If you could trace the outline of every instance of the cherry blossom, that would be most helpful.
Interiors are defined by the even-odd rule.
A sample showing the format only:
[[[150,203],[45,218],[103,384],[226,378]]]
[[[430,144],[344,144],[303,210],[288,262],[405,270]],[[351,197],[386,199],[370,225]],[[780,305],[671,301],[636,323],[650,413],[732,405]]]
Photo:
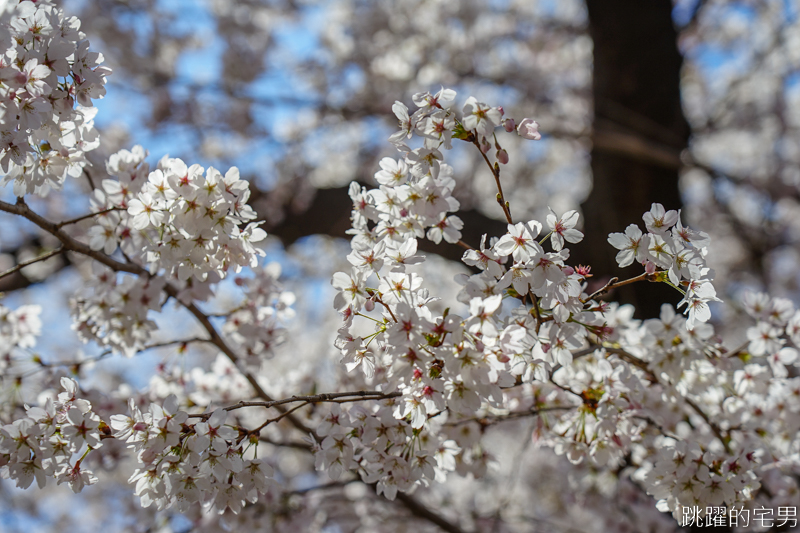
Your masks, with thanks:
[[[744,296],[744,306],[753,322],[742,330],[747,340],[737,349],[719,339],[712,321],[717,301],[709,236],[682,224],[680,212],[656,203],[643,216],[645,233],[635,223],[607,237],[621,267],[635,266],[640,273],[592,292],[587,283],[591,269],[570,264],[570,246],[584,239],[577,210],[516,223],[501,187],[502,170],[517,154],[502,147],[504,135],[541,139],[538,122],[504,117],[505,110],[469,96],[459,108],[456,91],[443,87],[435,94],[419,92],[413,95],[414,112],[399,100],[391,107],[399,127],[388,139],[398,153],[379,160],[373,186],[351,183],[351,248],[329,279],[340,320],[314,360],[279,350],[295,336],[308,344],[323,332],[316,322],[294,325],[296,294],[284,288],[280,263],[259,264],[266,235],[250,202],[250,187],[235,167],[224,172],[166,156],[151,170],[143,147],[117,151],[105,161],[109,176],[92,191],[86,232],[68,232],[35,214],[24,202],[4,210],[21,215],[48,232],[76,256],[93,283],[77,291],[71,303],[73,328],[83,341],[103,350],[94,362],[119,351],[130,358],[149,349],[170,348],[177,363],[163,363],[144,391],[122,386],[103,392],[78,381],[85,358],[58,365],[31,353],[43,329],[38,306],[0,307],[0,369],[22,382],[31,368],[46,375],[36,402],[1,411],[0,474],[23,488],[67,483],[74,492],[101,481],[103,464],[130,465],[126,477],[142,508],[269,521],[287,511],[286,501],[306,489],[291,485],[301,478],[367,484],[388,500],[409,500],[414,492],[457,476],[486,477],[498,451],[483,434],[493,424],[515,419],[531,419],[520,441],[551,450],[586,481],[652,498],[644,508],[680,516],[685,506],[776,505],[785,495],[796,494],[797,419],[800,385],[796,376],[800,315],[790,300],[761,294]],[[5,51],[0,72],[6,97],[1,163],[16,194],[44,193],[85,170],[85,153],[98,145],[87,106],[103,95],[107,70],[73,21],[46,2],[22,2],[7,9],[14,43]],[[461,205],[454,195],[460,184],[458,141],[487,161],[507,225],[502,235],[484,235],[479,244],[462,241]],[[643,281],[663,283],[681,295],[686,317],[665,303],[658,318],[636,320],[633,308],[600,299],[614,287]],[[426,238],[435,245],[463,247],[463,263],[473,270],[458,276],[451,295],[435,276],[431,258],[418,253]],[[196,336],[163,341],[162,313],[174,307],[194,321]],[[202,345],[211,364],[185,369],[190,346]],[[325,379],[312,378],[309,365],[324,369]],[[74,368],[77,380],[66,376],[61,366]]]

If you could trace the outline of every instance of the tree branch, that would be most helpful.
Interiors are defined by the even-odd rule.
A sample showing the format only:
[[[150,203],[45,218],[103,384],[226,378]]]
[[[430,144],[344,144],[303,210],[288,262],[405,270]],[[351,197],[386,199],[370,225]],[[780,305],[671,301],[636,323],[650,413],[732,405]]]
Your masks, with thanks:
[[[446,532],[451,533],[467,533],[460,526],[447,520],[443,517],[437,514],[419,502],[411,496],[398,491],[396,499],[410,511],[414,515],[424,519],[434,524]]]
[[[691,399],[685,396],[681,396],[685,403],[702,418],[723,446],[727,453],[731,453],[730,444],[730,438],[702,409],[698,404]],[[645,372],[654,383],[660,383],[660,381],[654,372],[650,369],[646,362],[631,354],[622,349],[616,348],[605,348],[609,353],[613,353],[619,356],[620,358]]]
[[[98,251],[93,250],[87,245],[77,240],[66,233],[56,224],[47,220],[30,209],[21,196],[15,205],[0,201],[0,211],[6,212],[24,217],[60,240],[63,245],[62,249],[76,252],[89,257],[95,260],[117,272],[125,272],[141,276],[152,277],[151,273],[141,266],[132,262],[124,263],[116,260]],[[186,303],[177,298],[179,291],[174,285],[167,283],[164,288],[165,293],[174,298],[190,312],[201,324],[209,335],[208,342],[213,344],[235,364],[239,358],[222,338],[207,316],[193,303]],[[258,397],[267,402],[274,401],[262,388],[253,375],[247,372],[242,373]],[[293,416],[286,416],[287,420],[298,429],[306,434],[314,434],[313,430],[305,426],[300,420]]]
[[[399,392],[384,393],[379,391],[355,391],[351,392],[323,393],[315,395],[305,396],[294,396],[278,400],[262,401],[241,401],[233,405],[223,408],[228,412],[246,407],[257,407],[270,408],[297,402],[305,402],[306,404],[327,402],[338,403],[366,400],[381,400],[399,397],[403,394]],[[206,419],[213,414],[209,412],[188,416]]]

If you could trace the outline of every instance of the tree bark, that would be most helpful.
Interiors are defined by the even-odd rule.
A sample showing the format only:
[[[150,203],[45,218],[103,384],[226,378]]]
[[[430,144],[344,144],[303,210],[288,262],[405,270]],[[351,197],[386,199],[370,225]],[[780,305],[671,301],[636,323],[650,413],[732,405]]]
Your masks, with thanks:
[[[268,223],[264,226],[269,233],[278,236],[286,247],[304,236],[320,234],[343,238],[351,238],[345,232],[351,228],[350,216],[352,208],[352,201],[348,193],[349,187],[332,188],[315,190],[312,201],[306,205],[295,207],[290,205],[284,206],[284,215],[280,222],[272,225]],[[500,236],[507,231],[507,224],[503,221],[490,218],[474,209],[459,211],[456,215],[463,220],[462,241],[477,248],[482,235]],[[418,239],[419,251],[436,254],[454,261],[460,261],[465,250],[457,245],[443,242],[438,245],[426,239]],[[260,212],[258,200],[254,204]],[[254,198],[258,199],[259,195],[254,194]]]
[[[643,228],[642,215],[655,202],[662,203],[666,209],[679,209],[681,205],[678,177],[680,151],[687,147],[690,130],[682,111],[680,93],[680,77],[682,58],[677,47],[677,32],[672,21],[670,0],[587,0],[590,33],[594,43],[593,87],[594,121],[592,158],[593,190],[582,206],[585,219],[586,240],[574,250],[573,259],[590,264],[597,276],[617,276],[622,279],[636,275],[642,268],[634,266],[620,270],[614,259],[617,251],[606,242],[608,233],[624,231],[629,224],[638,224]],[[641,318],[657,316],[662,302],[677,302],[681,297],[675,290],[661,284],[638,283],[621,288],[614,298],[636,305]]]

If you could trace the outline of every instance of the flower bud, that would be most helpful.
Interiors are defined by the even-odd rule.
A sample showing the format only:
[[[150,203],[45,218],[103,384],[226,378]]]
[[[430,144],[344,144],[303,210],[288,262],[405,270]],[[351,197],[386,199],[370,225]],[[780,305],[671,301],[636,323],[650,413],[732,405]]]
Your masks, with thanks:
[[[528,118],[524,118],[519,125],[517,129],[518,134],[524,138],[532,140],[541,140],[541,135],[538,130],[539,126],[537,122],[532,119]]]
[[[504,129],[508,132],[512,132],[516,129],[516,125],[514,120],[510,118],[509,119],[505,119],[502,124],[503,124]]]
[[[509,160],[508,152],[504,149],[502,149],[497,151],[496,156],[497,161],[498,161],[502,164],[507,164]]]

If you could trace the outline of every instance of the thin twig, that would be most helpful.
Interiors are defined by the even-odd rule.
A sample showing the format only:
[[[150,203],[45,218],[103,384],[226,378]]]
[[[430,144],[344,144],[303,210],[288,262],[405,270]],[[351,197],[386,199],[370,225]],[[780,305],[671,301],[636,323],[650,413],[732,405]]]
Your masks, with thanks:
[[[261,430],[262,430],[268,425],[279,421],[283,418],[287,416],[301,408],[309,405],[309,402],[304,402],[284,412],[278,416],[274,418],[268,419],[262,424],[258,427],[248,432],[249,435],[260,435]]]
[[[581,394],[574,391],[573,389],[566,385],[562,385],[556,382],[554,378],[554,372],[550,372],[548,377],[550,382],[558,388],[566,392],[568,392],[579,398],[583,403],[584,398]]]
[[[458,426],[470,422],[476,422],[484,427],[511,420],[533,416],[537,416],[543,413],[558,411],[569,411],[579,406],[573,405],[571,406],[556,406],[533,408],[523,411],[512,412],[504,415],[493,415],[482,417],[471,418],[445,423],[444,425],[450,427]]]
[[[638,368],[650,376],[656,378],[655,374],[649,367],[646,362],[620,348],[607,347],[606,350],[609,353],[613,353],[626,362]]]
[[[298,489],[287,492],[286,494],[293,495],[300,495],[305,494],[309,492],[321,490],[325,490],[333,488],[340,488],[353,483],[362,481],[358,478],[352,478],[347,480],[341,481],[336,481],[321,485],[317,485],[303,489]]]
[[[674,440],[677,442],[683,440],[675,435],[667,431],[659,424],[655,420],[649,416],[634,415],[633,418],[638,419],[644,421],[658,430],[660,434],[664,436]]]
[[[12,268],[4,272],[0,273],[0,279],[8,276],[13,274],[18,271],[30,265],[43,261],[60,254],[64,252],[64,248],[62,247],[42,255],[35,258],[18,264]]]
[[[640,275],[621,281],[616,277],[612,277],[604,286],[593,293],[585,299],[580,300],[583,304],[594,299],[606,293],[612,289],[640,281],[649,280],[659,273],[649,274],[645,272]]]
[[[396,324],[398,321],[391,309],[386,303],[384,303],[381,297],[376,297],[376,302],[381,303],[388,312]]]
[[[536,322],[535,333],[538,335],[543,322],[539,308],[539,302],[537,296],[532,296],[532,301],[531,312],[534,317]]]
[[[83,220],[91,218],[97,216],[101,216],[113,211],[123,210],[121,208],[115,206],[98,212],[90,213],[81,216],[76,218],[61,222],[55,225],[56,228],[61,228],[65,226],[77,223]]]
[[[263,435],[258,437],[259,442],[263,442],[277,447],[284,447],[298,449],[308,451],[312,450],[312,445],[310,443],[302,441],[275,441]]]
[[[500,168],[498,164],[492,165],[488,158],[481,148],[476,136],[473,134],[471,137],[472,142],[478,149],[486,163],[489,167],[495,180],[498,191],[497,200],[501,207],[506,217],[508,224],[514,224],[510,211],[509,203],[505,200],[500,180]]]
[[[29,377],[46,368],[65,367],[70,367],[78,369],[82,366],[99,362],[114,353],[114,350],[108,349],[95,356],[80,360],[57,361],[53,362],[46,362],[38,358],[34,361],[40,366],[37,369],[24,375],[23,377]],[[184,345],[197,342],[210,342],[206,339],[196,338],[168,341],[147,345],[136,351],[134,355],[138,355],[149,350],[159,348],[175,345]]]
[[[94,182],[94,181],[87,167],[83,167],[83,173],[86,177],[88,181],[92,191],[96,188]]]

